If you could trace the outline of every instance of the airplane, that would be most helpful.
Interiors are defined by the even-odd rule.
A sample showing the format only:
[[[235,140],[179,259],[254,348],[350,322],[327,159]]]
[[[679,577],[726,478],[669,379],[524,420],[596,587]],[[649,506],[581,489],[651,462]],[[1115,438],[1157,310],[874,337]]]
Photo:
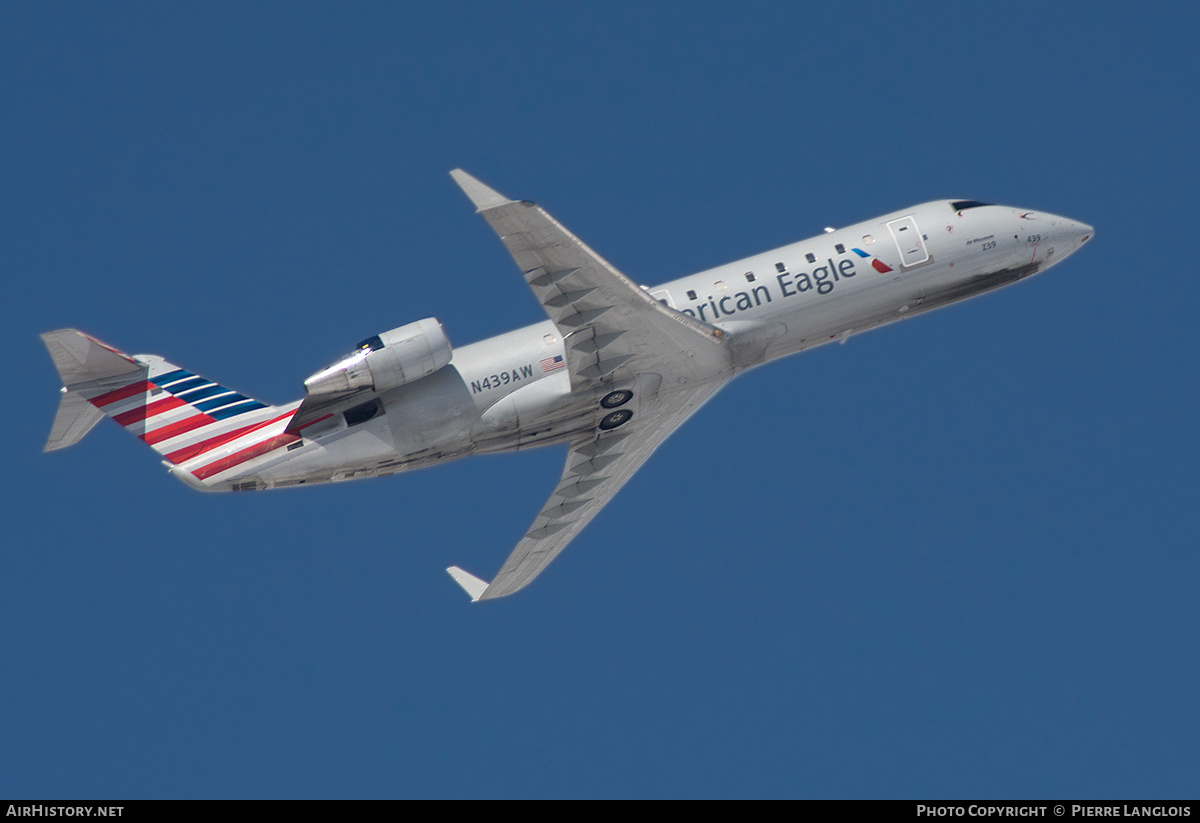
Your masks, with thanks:
[[[306,379],[304,398],[279,407],[264,403],[152,355],[128,355],[74,329],[41,334],[64,385],[46,452],[75,444],[105,415],[154,448],[172,475],[198,490],[245,492],[393,474],[473,455],[568,443],[566,465],[552,494],[493,580],[487,582],[454,565],[446,570],[475,602],[509,595],[529,585],[598,513],[663,441],[734,377],[761,364],[1015,283],[1063,260],[1094,236],[1093,227],[1051,214],[966,200],[931,201],[653,287],[632,282],[531,200],[511,201],[460,169],[450,175],[502,241],[549,317],[543,322],[454,349],[436,318],[423,319],[362,340],[349,355]]]

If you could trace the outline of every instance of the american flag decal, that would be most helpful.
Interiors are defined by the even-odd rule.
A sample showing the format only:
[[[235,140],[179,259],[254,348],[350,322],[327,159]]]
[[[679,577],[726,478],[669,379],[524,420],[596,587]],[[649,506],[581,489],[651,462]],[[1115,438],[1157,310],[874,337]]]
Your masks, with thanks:
[[[559,355],[543,359],[540,362],[543,373],[549,373],[565,367],[565,362],[563,356]]]

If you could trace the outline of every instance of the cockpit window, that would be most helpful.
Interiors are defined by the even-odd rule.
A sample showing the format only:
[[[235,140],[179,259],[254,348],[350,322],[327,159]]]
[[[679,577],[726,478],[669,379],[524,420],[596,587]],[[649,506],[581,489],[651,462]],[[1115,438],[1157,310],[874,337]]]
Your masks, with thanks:
[[[952,201],[951,206],[954,211],[958,212],[974,208],[992,205],[987,203],[973,200],[962,200],[960,201]]]
[[[360,342],[356,347],[356,351],[375,351],[383,348],[384,345],[379,335],[375,335]]]

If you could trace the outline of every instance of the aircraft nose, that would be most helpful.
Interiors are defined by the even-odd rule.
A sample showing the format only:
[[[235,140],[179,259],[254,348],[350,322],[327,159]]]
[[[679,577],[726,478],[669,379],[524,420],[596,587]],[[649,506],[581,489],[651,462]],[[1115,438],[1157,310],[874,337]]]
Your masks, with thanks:
[[[1094,228],[1090,225],[1051,213],[1030,211],[1017,211],[1015,221],[1018,227],[1013,239],[1019,238],[1026,252],[1032,248],[1031,263],[1038,263],[1042,269],[1052,265],[1077,251],[1094,237]]]
[[[1043,250],[1047,257],[1047,265],[1054,259],[1060,259],[1076,251],[1094,237],[1094,228],[1087,224],[1056,215],[1046,214],[1038,215],[1032,212],[1024,212],[1021,218],[1035,221],[1024,225],[1027,227],[1038,226],[1039,230],[1027,235],[1028,240],[1037,244],[1036,248]]]
[[[1094,235],[1094,227],[1080,222],[1063,219],[1063,230],[1065,234],[1079,246],[1091,239]]]

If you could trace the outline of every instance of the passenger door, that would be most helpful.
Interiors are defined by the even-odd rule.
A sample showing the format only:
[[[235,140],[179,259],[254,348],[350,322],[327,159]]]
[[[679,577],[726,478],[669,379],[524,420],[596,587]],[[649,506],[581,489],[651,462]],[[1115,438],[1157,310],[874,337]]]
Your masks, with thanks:
[[[905,268],[922,264],[929,260],[929,254],[924,241],[914,217],[909,216],[888,222],[887,226],[901,256],[901,265]]]

